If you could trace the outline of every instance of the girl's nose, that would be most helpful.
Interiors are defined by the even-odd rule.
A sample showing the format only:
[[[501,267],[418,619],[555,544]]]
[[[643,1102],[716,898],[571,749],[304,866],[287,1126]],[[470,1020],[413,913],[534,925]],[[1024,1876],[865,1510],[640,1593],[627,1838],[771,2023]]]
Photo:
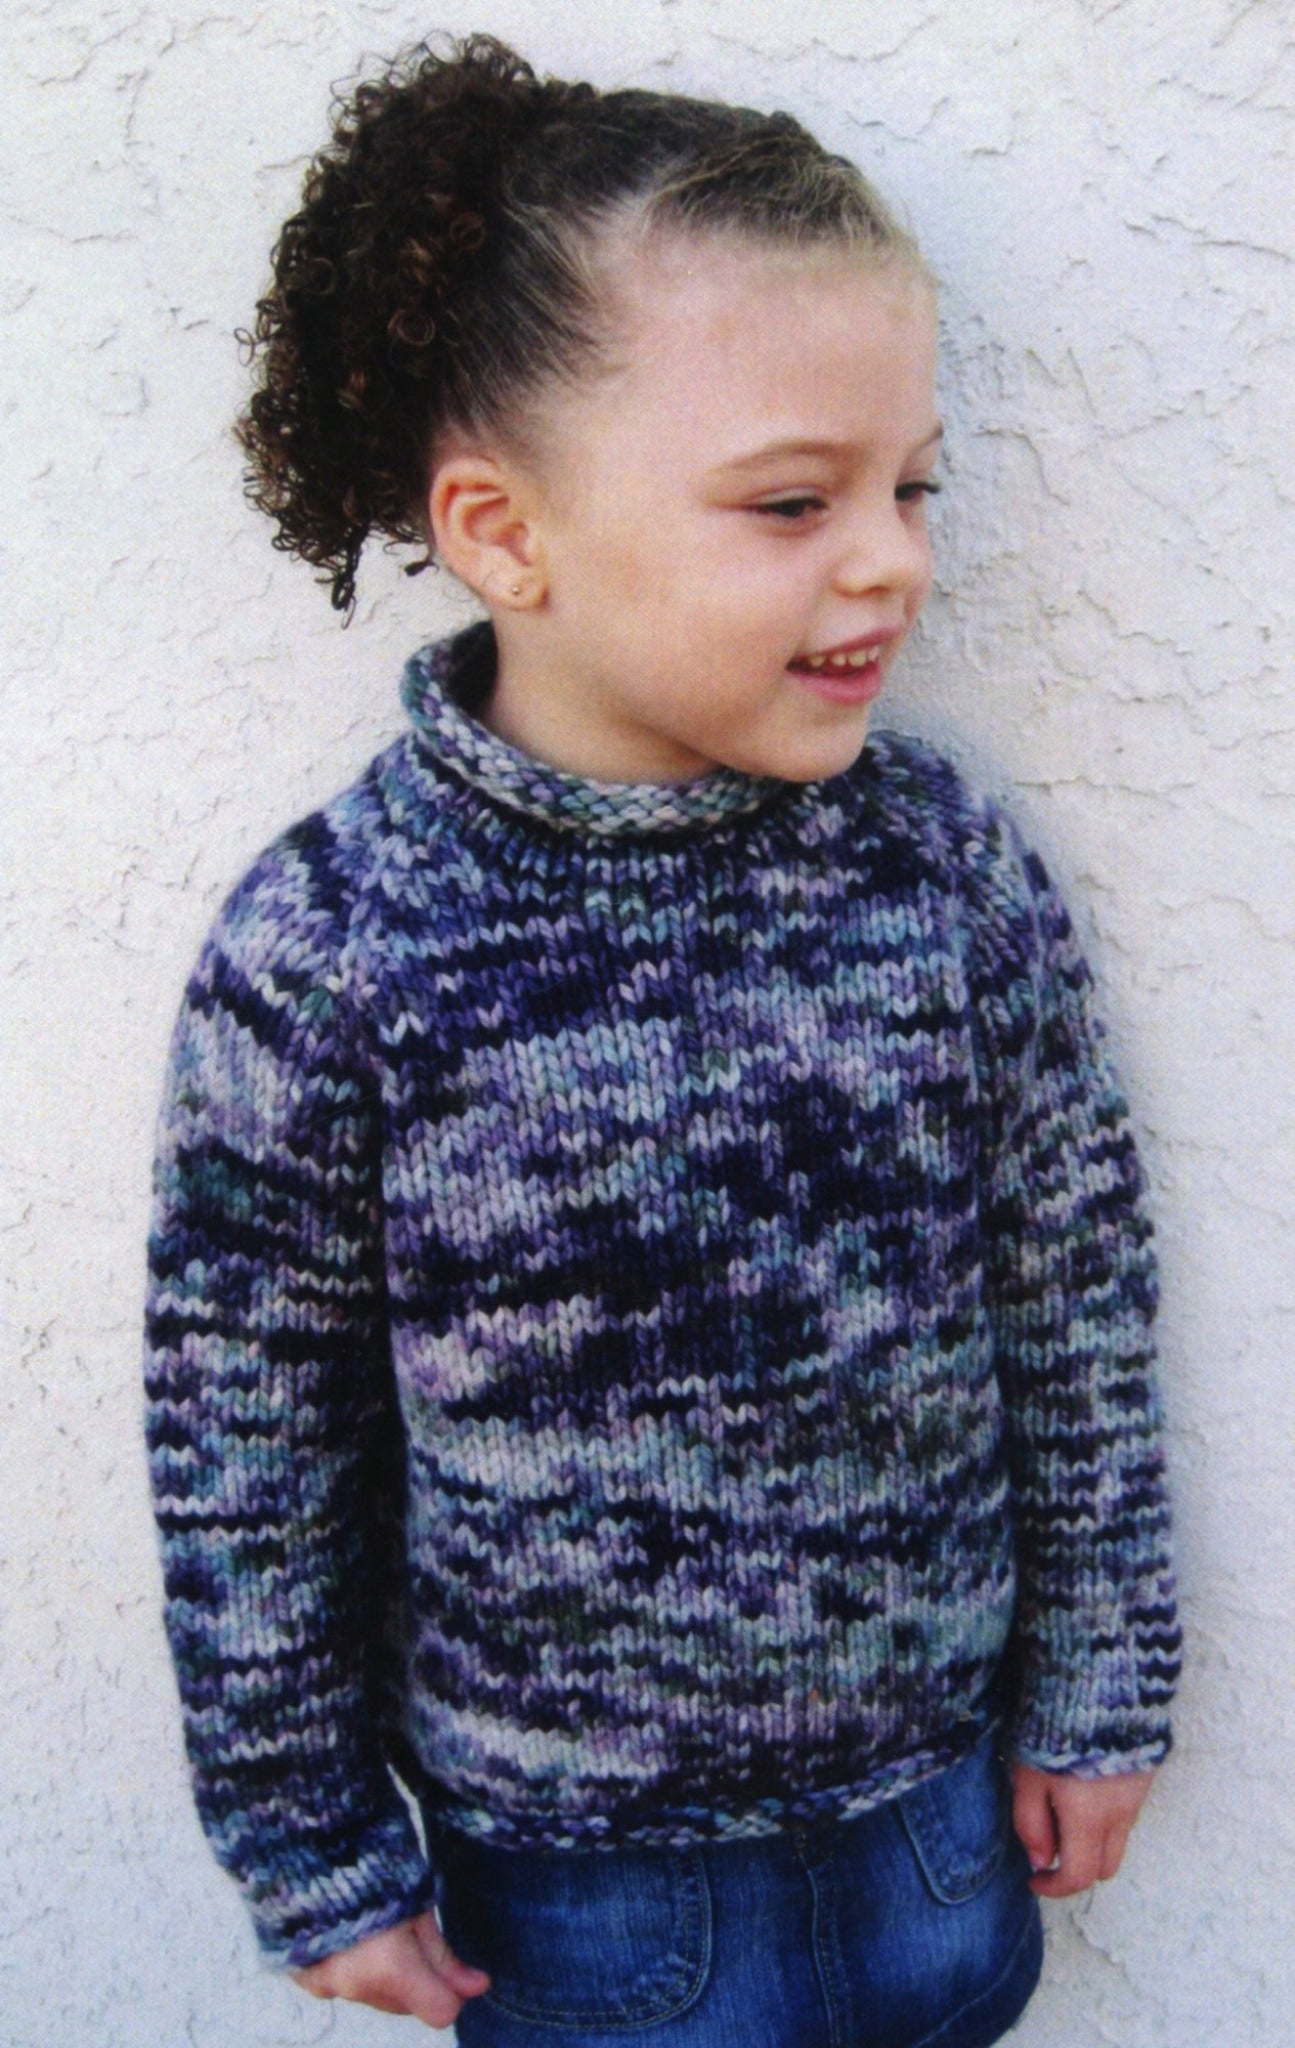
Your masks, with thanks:
[[[838,589],[843,595],[860,596],[875,592],[894,592],[907,596],[926,585],[931,573],[930,544],[920,504],[905,506],[894,500],[887,510],[875,512],[859,522],[848,547],[839,559],[835,580]]]

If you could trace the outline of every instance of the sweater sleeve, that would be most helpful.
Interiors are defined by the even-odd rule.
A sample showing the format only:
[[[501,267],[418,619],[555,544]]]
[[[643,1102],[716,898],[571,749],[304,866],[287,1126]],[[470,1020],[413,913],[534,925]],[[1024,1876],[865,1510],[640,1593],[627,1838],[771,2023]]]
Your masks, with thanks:
[[[238,1880],[268,1958],[301,1966],[424,1909],[430,1878],[404,1802],[386,1767],[382,1737],[383,1621],[400,1484],[399,1435],[386,1329],[376,1117],[367,1075],[353,1047],[337,970],[336,911],[320,901],[308,833],[269,854],[234,896],[199,959],[176,1026],[160,1124],[149,1260],[146,1349],[147,1443],[165,1578],[165,1610],[199,1815],[218,1859]]]
[[[1006,1417],[1016,1536],[1018,1591],[1012,1664],[1015,1683],[1009,1742],[1018,1759],[1044,1769],[1094,1776],[1152,1767],[1170,1747],[1168,1708],[1178,1672],[1180,1642],[1168,1541],[1169,1525],[1152,1334],[1158,1292],[1151,1229],[1125,1101],[1109,1065],[1092,1003],[1092,981],[1064,906],[1040,862],[991,809],[978,845],[979,928],[972,971],[983,1067],[982,1189],[987,1296]]]

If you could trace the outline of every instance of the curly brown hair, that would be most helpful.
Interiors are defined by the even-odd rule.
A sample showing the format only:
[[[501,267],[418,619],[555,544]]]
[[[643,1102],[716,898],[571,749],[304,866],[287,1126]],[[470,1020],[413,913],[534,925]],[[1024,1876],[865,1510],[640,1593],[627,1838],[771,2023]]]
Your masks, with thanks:
[[[637,217],[645,227],[724,229],[775,242],[841,241],[922,266],[916,247],[852,164],[829,153],[792,118],[648,91],[598,92],[589,84],[539,78],[522,58],[496,39],[477,34],[438,50],[426,42],[335,101],[331,138],[307,169],[300,209],[285,223],[272,255],[273,279],[246,340],[258,383],[236,430],[248,458],[247,496],[276,521],[275,544],[325,571],[335,608],[350,614],[360,553],[371,532],[419,545],[430,560],[426,498],[434,447],[448,426],[497,433],[524,447],[526,411],[547,383],[587,374],[607,341],[608,322],[591,259],[597,237],[614,221]]]

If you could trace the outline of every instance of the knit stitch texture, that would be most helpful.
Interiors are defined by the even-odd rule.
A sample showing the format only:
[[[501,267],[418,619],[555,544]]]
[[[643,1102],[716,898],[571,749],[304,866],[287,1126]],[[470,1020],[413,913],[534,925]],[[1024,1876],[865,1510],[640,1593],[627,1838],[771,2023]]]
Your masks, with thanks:
[[[404,687],[414,726],[346,792],[269,849],[229,900],[193,972],[175,1034],[159,1144],[148,1307],[148,1434],[174,1656],[200,1813],[218,1857],[239,1878],[267,1953],[303,1964],[423,1908],[432,1880],[388,1762],[420,1778],[446,1824],[509,1846],[680,1843],[856,1814],[956,1759],[999,1712],[1016,1755],[1047,1768],[1095,1774],[1150,1766],[1164,1756],[1178,1652],[1150,1336],[1156,1285],[1140,1170],[1070,922],[1037,857],[923,744],[881,735],[845,775],[806,786],[719,770],[683,788],[596,784],[527,759],[460,709],[458,675],[484,656],[481,631],[414,657]]]

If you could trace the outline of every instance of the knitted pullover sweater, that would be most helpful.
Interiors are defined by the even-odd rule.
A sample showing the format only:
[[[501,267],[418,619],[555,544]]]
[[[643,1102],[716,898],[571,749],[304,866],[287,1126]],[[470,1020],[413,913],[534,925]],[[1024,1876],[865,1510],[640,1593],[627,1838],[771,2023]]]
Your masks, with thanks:
[[[239,1877],[267,1953],[300,1965],[424,1908],[432,1879],[388,1764],[417,1779],[446,1824],[505,1845],[673,1844],[857,1814],[956,1759],[1000,1713],[1014,1754],[1047,1768],[1095,1774],[1150,1766],[1164,1756],[1178,1651],[1149,1338],[1155,1282],[1139,1169],[1070,923],[1039,862],[926,746],[885,735],[844,775],[808,786],[718,770],[682,787],[597,784],[538,764],[486,731],[459,702],[484,646],[481,628],[411,661],[404,690],[414,726],[345,793],[272,846],[229,900],[191,978],[174,1040],[157,1167],[148,1318],[149,1446],[175,1660],[200,1813],[219,1859]]]

